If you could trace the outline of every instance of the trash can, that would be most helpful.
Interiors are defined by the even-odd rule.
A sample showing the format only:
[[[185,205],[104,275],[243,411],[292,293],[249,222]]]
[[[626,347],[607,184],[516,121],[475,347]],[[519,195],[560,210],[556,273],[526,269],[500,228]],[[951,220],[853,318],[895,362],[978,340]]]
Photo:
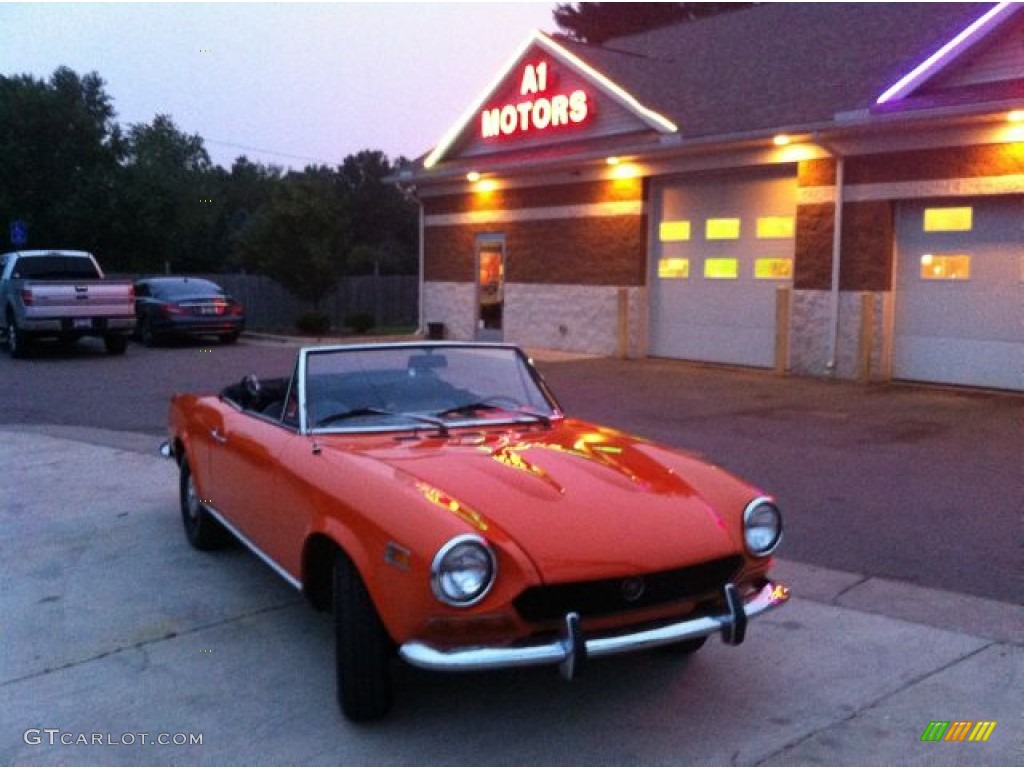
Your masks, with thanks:
[[[441,322],[427,322],[427,340],[444,340],[446,335],[445,323]]]

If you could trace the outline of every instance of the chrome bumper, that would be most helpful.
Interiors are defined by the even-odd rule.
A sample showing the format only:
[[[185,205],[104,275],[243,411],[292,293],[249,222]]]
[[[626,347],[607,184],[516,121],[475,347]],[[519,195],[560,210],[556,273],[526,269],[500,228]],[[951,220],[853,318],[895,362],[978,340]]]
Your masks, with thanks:
[[[449,672],[490,670],[513,667],[558,664],[564,677],[571,678],[575,676],[586,659],[645,649],[706,636],[720,632],[725,643],[737,645],[743,641],[748,620],[784,604],[789,598],[788,588],[768,581],[762,588],[742,601],[734,585],[728,584],[724,589],[728,612],[718,615],[706,616],[645,630],[605,637],[584,638],[580,632],[578,615],[572,612],[566,616],[566,631],[563,639],[537,645],[506,647],[469,647],[441,649],[416,641],[405,643],[399,649],[400,656],[408,663],[424,669]]]

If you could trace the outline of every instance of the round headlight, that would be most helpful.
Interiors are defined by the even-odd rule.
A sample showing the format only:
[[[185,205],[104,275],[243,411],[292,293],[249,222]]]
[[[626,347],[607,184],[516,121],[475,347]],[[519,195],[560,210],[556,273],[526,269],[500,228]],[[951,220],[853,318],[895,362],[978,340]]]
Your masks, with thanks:
[[[765,556],[771,553],[779,544],[782,533],[782,521],[780,512],[770,499],[759,497],[746,506],[743,517],[744,538],[747,549],[753,554],[759,556]]]
[[[458,607],[470,606],[482,600],[493,584],[496,576],[496,562],[491,550],[483,539],[474,535],[463,535],[451,539],[439,550],[432,563],[431,576],[432,590],[439,601]]]

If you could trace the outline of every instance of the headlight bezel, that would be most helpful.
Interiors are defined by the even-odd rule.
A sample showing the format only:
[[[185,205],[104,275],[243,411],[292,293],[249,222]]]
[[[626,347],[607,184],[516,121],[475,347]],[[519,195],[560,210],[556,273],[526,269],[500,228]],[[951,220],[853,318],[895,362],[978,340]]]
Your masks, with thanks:
[[[449,539],[438,551],[432,561],[430,574],[431,588],[435,598],[445,605],[457,608],[468,608],[481,602],[490,592],[497,578],[498,570],[497,559],[491,547],[483,537],[473,534],[462,534]],[[465,597],[454,597],[448,590],[452,585],[449,575],[456,570],[445,564],[449,558],[456,557],[462,548],[481,554],[486,562],[487,577],[478,588],[466,593]]]
[[[742,520],[744,546],[752,556],[764,558],[772,554],[777,548],[783,536],[783,522],[781,512],[773,499],[766,496],[759,496],[748,503],[744,510]],[[750,534],[756,528],[764,528],[764,523],[755,525],[752,521],[756,514],[766,511],[771,510],[775,521],[774,534],[767,546],[756,547],[752,544]]]

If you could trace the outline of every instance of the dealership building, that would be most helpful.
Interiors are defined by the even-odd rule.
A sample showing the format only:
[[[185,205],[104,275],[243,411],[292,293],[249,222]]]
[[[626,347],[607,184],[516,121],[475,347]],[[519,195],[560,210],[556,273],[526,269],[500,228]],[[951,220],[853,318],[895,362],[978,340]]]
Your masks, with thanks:
[[[399,174],[421,203],[421,318],[423,327],[456,339],[504,340],[524,346],[628,357],[661,357],[867,381],[906,380],[1024,391],[1024,6],[1013,3],[770,3],[591,45],[533,33],[431,152]]]

